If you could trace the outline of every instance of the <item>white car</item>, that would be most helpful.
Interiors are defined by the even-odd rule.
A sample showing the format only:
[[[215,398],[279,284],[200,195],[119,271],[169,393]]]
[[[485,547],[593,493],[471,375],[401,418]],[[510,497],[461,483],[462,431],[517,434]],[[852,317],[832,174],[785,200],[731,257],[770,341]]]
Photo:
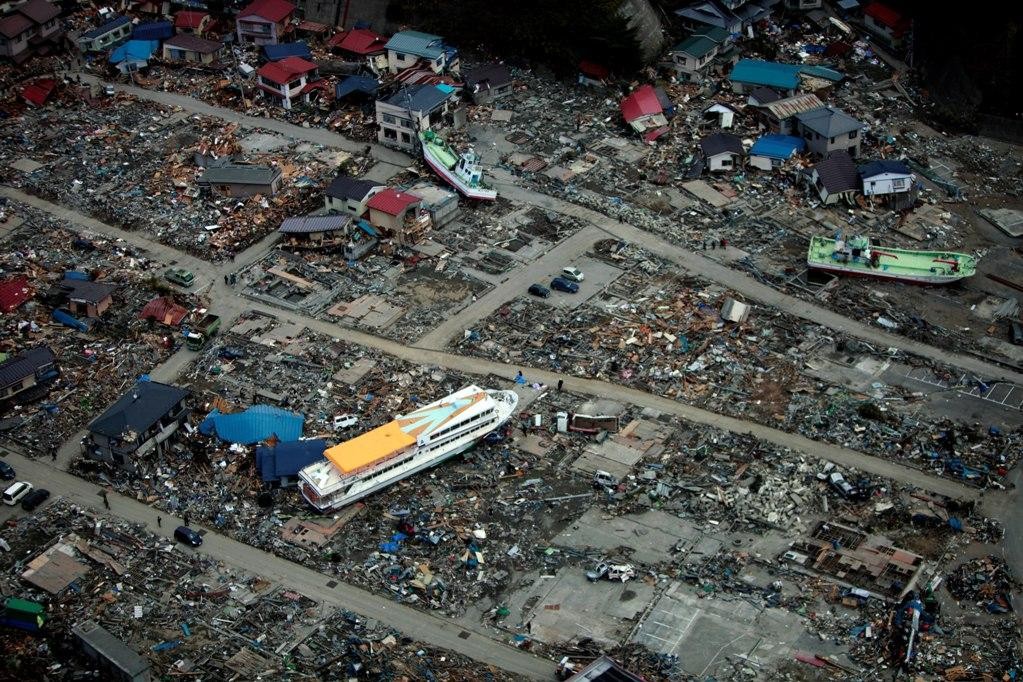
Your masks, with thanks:
[[[584,274],[577,268],[572,266],[563,268],[561,276],[564,278],[574,282],[582,282],[585,278]]]
[[[351,414],[341,414],[343,415],[338,415],[333,418],[333,426],[334,430],[341,430],[350,428],[355,426],[358,422],[357,418]]]

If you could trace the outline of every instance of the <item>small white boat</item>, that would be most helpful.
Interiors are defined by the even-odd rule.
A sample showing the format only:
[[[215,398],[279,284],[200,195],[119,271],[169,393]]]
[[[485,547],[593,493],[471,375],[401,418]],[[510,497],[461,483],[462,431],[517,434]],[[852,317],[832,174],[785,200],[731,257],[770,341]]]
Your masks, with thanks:
[[[419,133],[425,161],[431,169],[467,198],[489,201],[496,199],[497,191],[486,184],[483,180],[479,156],[471,149],[462,154],[456,154],[446,142],[432,131],[428,130]]]

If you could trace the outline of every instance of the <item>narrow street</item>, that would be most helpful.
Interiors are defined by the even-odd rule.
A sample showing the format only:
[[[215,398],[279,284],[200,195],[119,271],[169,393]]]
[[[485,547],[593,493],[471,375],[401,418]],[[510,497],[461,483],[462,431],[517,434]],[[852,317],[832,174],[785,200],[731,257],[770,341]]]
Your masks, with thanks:
[[[658,237],[626,223],[621,223],[596,212],[551,196],[520,187],[516,183],[494,181],[503,197],[584,219],[618,238],[638,245],[677,264],[689,272],[731,288],[754,301],[776,307],[798,317],[847,334],[884,348],[893,348],[962,369],[987,380],[1001,380],[1023,385],[1023,374],[968,355],[950,352],[885,331],[781,292],[758,282],[746,274],[698,254],[673,245]],[[247,127],[268,129],[289,137],[349,151],[359,151],[367,146],[320,128],[307,128],[276,120],[250,117],[227,109],[210,105],[191,97],[116,83],[117,89],[143,99],[234,122]],[[406,154],[372,143],[370,152],[378,161],[404,167],[412,162]],[[103,82],[93,76],[81,75],[87,82]],[[430,335],[430,343],[435,343],[438,337]]]
[[[213,557],[236,569],[240,575],[256,573],[332,606],[351,610],[365,617],[379,620],[421,641],[466,655],[474,659],[533,679],[546,680],[553,677],[554,664],[508,645],[502,632],[460,624],[429,613],[405,606],[357,587],[338,581],[336,577],[318,572],[211,531],[205,533],[200,553]],[[54,498],[60,496],[73,503],[96,509],[102,509],[99,487],[51,467],[47,461],[27,459],[11,452],[5,459],[16,468],[21,478],[33,481],[50,490]],[[148,531],[169,536],[181,521],[127,497],[111,492],[107,495],[111,509],[100,513],[147,526]],[[158,514],[163,515],[162,528],[155,522]]]

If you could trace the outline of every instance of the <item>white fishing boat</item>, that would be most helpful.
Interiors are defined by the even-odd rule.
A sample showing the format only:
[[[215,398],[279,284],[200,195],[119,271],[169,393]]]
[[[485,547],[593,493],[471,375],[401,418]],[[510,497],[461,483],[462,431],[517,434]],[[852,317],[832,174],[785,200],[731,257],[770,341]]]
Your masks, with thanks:
[[[325,460],[303,468],[299,473],[301,493],[311,506],[325,513],[341,508],[467,450],[481,438],[498,428],[513,414],[518,403],[518,397],[513,391],[489,390],[470,385],[446,397],[326,450]]]
[[[484,183],[479,156],[471,149],[459,155],[441,138],[432,131],[428,130],[419,133],[425,161],[430,168],[464,196],[474,199],[490,201],[496,199],[497,191]]]

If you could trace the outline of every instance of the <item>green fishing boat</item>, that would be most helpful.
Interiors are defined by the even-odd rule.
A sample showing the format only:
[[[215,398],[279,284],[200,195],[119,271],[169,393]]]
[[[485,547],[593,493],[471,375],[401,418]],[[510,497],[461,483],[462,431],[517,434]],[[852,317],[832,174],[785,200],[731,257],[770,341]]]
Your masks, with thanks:
[[[939,251],[921,251],[872,245],[866,236],[854,236],[845,241],[840,234],[833,239],[821,236],[812,237],[807,256],[807,264],[810,268],[848,275],[855,275],[925,284],[945,284],[973,276],[976,271],[977,259],[969,254]]]

